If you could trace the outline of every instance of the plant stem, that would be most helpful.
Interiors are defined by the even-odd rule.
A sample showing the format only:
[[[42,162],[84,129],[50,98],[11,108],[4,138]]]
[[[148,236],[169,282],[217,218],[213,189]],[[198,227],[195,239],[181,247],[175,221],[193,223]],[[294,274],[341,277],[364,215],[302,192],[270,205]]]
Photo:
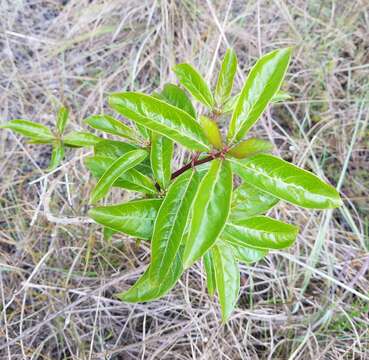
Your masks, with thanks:
[[[173,180],[174,179],[189,169],[193,168],[194,167],[211,161],[215,159],[216,158],[221,157],[222,153],[223,152],[219,152],[212,155],[210,155],[202,159],[194,161],[192,161],[185,165],[181,168],[176,171],[171,175],[171,179]]]

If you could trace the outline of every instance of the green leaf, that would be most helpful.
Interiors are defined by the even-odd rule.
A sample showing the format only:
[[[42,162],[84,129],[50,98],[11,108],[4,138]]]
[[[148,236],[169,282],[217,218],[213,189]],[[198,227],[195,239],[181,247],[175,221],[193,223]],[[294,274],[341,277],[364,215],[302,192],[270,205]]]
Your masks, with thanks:
[[[75,147],[87,147],[96,145],[96,144],[102,139],[92,134],[86,132],[82,132],[74,131],[69,133],[63,137],[63,141],[65,145]]]
[[[128,202],[122,204],[96,207],[89,210],[88,215],[99,224],[114,230],[117,232],[121,232],[130,236],[147,240],[151,238],[155,219],[162,201],[161,199],[145,199],[143,200],[136,200]]]
[[[63,134],[64,131],[68,121],[69,116],[69,112],[68,108],[64,107],[61,107],[58,112],[57,119],[57,128],[58,132],[60,135]]]
[[[36,141],[41,141],[46,143],[50,143],[53,141],[54,137],[49,128],[43,125],[33,122],[26,120],[16,119],[18,120],[14,120],[8,121],[5,125],[1,125],[0,128],[6,128],[11,130],[24,136]]]
[[[147,128],[145,126],[141,125],[140,124],[136,122],[136,124],[135,124],[137,129],[144,139],[148,140],[150,139],[150,135],[151,131]]]
[[[270,101],[278,90],[283,80],[290,60],[291,52],[289,47],[284,49],[276,50],[269,53],[260,58],[250,71],[243,88],[231,118],[228,136],[231,141],[236,140],[241,140],[248,131],[258,119]]]
[[[99,142],[94,146],[94,152],[96,156],[108,158],[116,159],[120,157],[124,154],[130,151],[140,149],[138,146],[118,141],[108,140],[103,140]],[[150,163],[149,158],[147,158],[135,168],[146,175],[152,175],[152,172]]]
[[[205,151],[208,149],[208,142],[200,126],[192,116],[180,109],[155,98],[144,94],[131,92],[113,94],[109,98],[109,102],[111,107],[124,116],[146,127],[151,130],[169,138],[192,150]]]
[[[160,284],[158,284],[150,278],[150,266],[146,271],[128,291],[118,294],[117,296],[120,300],[133,303],[151,301],[159,298],[163,296],[169,292],[174,286],[182,274],[183,273],[183,269],[181,256],[183,251],[178,251],[176,259],[172,264],[170,270],[162,280]]]
[[[228,113],[234,111],[235,108],[240,96],[240,94],[238,94],[236,95],[231,97],[227,100],[223,106],[222,112],[224,113]]]
[[[95,203],[106,195],[111,187],[114,183],[121,175],[141,162],[146,158],[147,154],[146,150],[134,150],[123,155],[112,163],[99,180],[91,194],[90,202]]]
[[[340,207],[342,204],[339,194],[336,189],[321,180],[313,174],[281,159],[268,154],[258,154],[242,160],[230,159],[234,169],[242,179],[251,185],[278,198],[302,207],[319,209]]]
[[[232,220],[232,223],[228,222],[222,234],[222,239],[235,245],[250,247],[258,249],[282,249],[291,246],[295,241],[298,231],[297,227],[276,220],[265,216],[256,216],[240,220]]]
[[[177,76],[179,81],[192,95],[195,98],[206,106],[210,108],[214,107],[214,99],[212,93],[203,77],[189,64],[184,64],[175,65],[173,70]]]
[[[218,125],[213,121],[205,116],[200,116],[200,124],[209,142],[217,149],[222,149],[222,146],[223,147],[221,134]]]
[[[184,252],[184,265],[186,269],[202,256],[215,242],[218,236],[221,232],[228,217],[232,192],[232,172],[230,164],[226,161],[216,159],[211,162],[211,166],[199,185],[194,201],[192,218],[190,226],[189,233]]]
[[[236,54],[233,49],[228,49],[225,54],[219,74],[215,90],[215,99],[218,105],[223,105],[227,101],[231,94],[235,74],[237,70],[237,58]]]
[[[269,210],[278,203],[279,199],[265,192],[263,192],[245,182],[236,188],[233,193],[231,206],[230,217],[232,219],[244,219],[256,215],[263,214]]]
[[[53,145],[52,155],[48,169],[49,171],[53,170],[60,165],[64,157],[64,147],[63,145],[60,141]]]
[[[191,117],[196,118],[196,112],[190,100],[187,95],[182,89],[177,86],[169,83],[164,86],[164,88],[160,94],[160,97],[168,103],[183,110],[188,113]]]
[[[247,247],[243,245],[241,246],[228,243],[231,247],[233,251],[233,253],[237,260],[244,263],[248,265],[259,261],[263,258],[268,254],[268,250],[257,249],[249,247]]]
[[[240,274],[238,264],[230,247],[217,243],[211,250],[213,256],[215,273],[216,285],[217,290],[222,313],[222,321],[226,322],[229,318],[235,307],[238,297],[240,285]]]
[[[254,138],[250,138],[250,139],[243,141],[231,148],[228,152],[228,153],[234,157],[239,158],[241,159],[258,153],[267,152],[271,151],[273,148],[273,144],[268,141],[260,139]]]
[[[131,169],[120,175],[118,179],[113,183],[112,187],[118,187],[137,192],[148,194],[154,194],[158,192],[151,178],[147,176],[135,169],[139,167],[139,165],[135,168]],[[94,177],[99,179],[111,165],[115,159],[105,157],[97,156],[89,157],[84,160],[85,164]]]
[[[152,131],[151,138],[151,144],[150,159],[152,170],[154,177],[159,185],[161,189],[166,189],[170,183],[171,177],[172,167],[171,165],[174,148],[173,142],[169,139],[158,134]]]
[[[93,128],[110,134],[115,135],[132,140],[138,140],[131,128],[126,125],[122,122],[118,120],[111,116],[102,114],[103,115],[95,115],[88,117],[85,121],[89,126]]]
[[[160,282],[166,275],[169,270],[172,266],[172,262],[176,260],[176,255],[180,246],[183,242],[186,228],[189,222],[190,213],[195,195],[201,179],[201,175],[197,172],[193,171],[187,171],[178,177],[170,186],[159,210],[154,229],[152,240],[150,273],[152,278]]]
[[[210,298],[214,295],[216,288],[216,282],[215,275],[214,262],[211,250],[209,250],[204,254],[203,258],[203,262],[206,274],[207,286],[208,291]]]
[[[280,90],[273,96],[271,102],[273,103],[277,103],[286,101],[291,99],[292,97],[286,92]]]

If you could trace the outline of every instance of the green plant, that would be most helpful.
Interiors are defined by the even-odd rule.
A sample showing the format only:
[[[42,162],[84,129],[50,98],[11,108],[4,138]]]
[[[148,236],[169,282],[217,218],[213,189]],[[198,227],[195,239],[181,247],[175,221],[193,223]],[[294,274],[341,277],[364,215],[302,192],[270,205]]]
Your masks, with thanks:
[[[23,120],[11,120],[4,126],[28,137],[35,143],[51,143],[54,147],[51,168],[55,168],[63,158],[65,146],[94,146],[94,156],[87,158],[85,164],[98,181],[92,192],[90,202],[95,204],[106,196],[113,186],[140,193],[140,198],[121,204],[93,207],[89,212],[90,217],[105,227],[107,233],[120,232],[139,239],[151,240],[151,263],[140,279],[127,291],[117,296],[124,301],[131,302],[151,301],[165,295],[175,284],[184,271],[197,261],[203,259],[209,294],[217,292],[224,322],[228,319],[237,301],[240,280],[238,262],[249,264],[260,260],[272,249],[283,249],[292,245],[298,233],[298,228],[263,215],[281,200],[306,208],[324,209],[341,206],[341,199],[336,190],[312,174],[268,153],[273,145],[266,140],[245,137],[270,102],[282,101],[289,96],[279,90],[290,60],[291,49],[287,48],[270,52],[258,60],[251,70],[239,95],[231,96],[234,78],[237,68],[237,57],[231,49],[227,51],[213,92],[199,73],[189,64],[179,64],[173,69],[185,91],[177,85],[167,84],[161,92],[150,95],[134,92],[113,93],[109,97],[109,104],[116,112],[135,123],[136,127],[131,127],[108,115],[94,115],[85,120],[90,127],[126,139],[122,141],[102,139],[87,133],[71,133],[63,135],[67,120],[67,111],[63,108],[59,113],[55,135],[44,126]],[[188,163],[173,172],[171,162],[178,146],[187,150]],[[223,137],[219,124],[223,124],[229,112],[231,115],[227,134]],[[200,103],[201,111],[196,111],[189,98],[188,93]],[[241,180],[241,185],[235,186],[235,175]]]

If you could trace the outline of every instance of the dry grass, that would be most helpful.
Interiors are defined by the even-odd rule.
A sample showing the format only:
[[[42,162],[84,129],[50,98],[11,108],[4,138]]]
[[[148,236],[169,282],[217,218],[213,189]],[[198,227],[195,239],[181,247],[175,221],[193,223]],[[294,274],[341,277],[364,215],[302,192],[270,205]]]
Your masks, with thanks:
[[[237,52],[241,63],[236,85],[239,89],[248,68],[260,54],[274,48],[289,45],[295,46],[294,59],[283,88],[293,95],[293,101],[272,107],[254,130],[259,136],[273,139],[279,155],[316,172],[338,186],[344,196],[345,208],[331,212],[310,212],[283,204],[272,214],[301,225],[298,243],[287,252],[270,254],[266,260],[250,267],[242,267],[242,290],[237,308],[228,324],[221,326],[218,305],[206,295],[203,275],[199,264],[184,275],[181,281],[167,297],[153,303],[132,305],[114,300],[113,293],[128,288],[148,264],[149,246],[116,235],[110,243],[103,240],[100,228],[92,224],[67,224],[69,219],[84,216],[89,192],[93,183],[82,163],[87,150],[69,152],[64,167],[45,177],[45,170],[50,151],[46,146],[33,146],[7,131],[0,132],[0,296],[1,300],[0,359],[360,359],[369,359],[369,252],[369,176],[368,105],[369,81],[369,5],[367,0],[313,0],[235,1],[115,0],[108,1],[2,0],[0,10],[0,96],[1,122],[21,117],[52,125],[60,101],[72,108],[72,128],[81,129],[85,117],[106,107],[106,92],[132,88],[151,91],[174,77],[170,70],[177,61],[190,61],[211,79],[219,66],[219,57],[230,43]],[[114,202],[121,198],[122,194],[114,194]]]

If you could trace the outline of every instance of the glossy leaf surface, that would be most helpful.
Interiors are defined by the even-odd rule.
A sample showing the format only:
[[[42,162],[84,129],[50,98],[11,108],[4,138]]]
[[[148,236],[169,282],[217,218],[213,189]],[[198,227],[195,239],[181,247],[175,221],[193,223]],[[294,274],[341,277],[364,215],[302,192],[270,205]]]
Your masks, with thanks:
[[[172,166],[171,167],[174,148],[173,141],[154,132],[152,132],[151,137],[151,141],[150,158],[151,166],[154,177],[159,185],[161,189],[166,189],[170,182],[171,178]]]
[[[207,287],[209,295],[211,298],[214,294],[216,289],[216,284],[215,273],[213,256],[211,250],[208,250],[203,257],[203,261],[204,267],[206,274]]]
[[[215,90],[215,99],[218,105],[224,104],[228,99],[230,97],[233,85],[234,77],[236,73],[237,69],[237,58],[236,54],[232,49],[228,49],[224,57],[219,74]]]
[[[139,164],[138,166],[127,171],[120,175],[118,179],[113,183],[112,187],[118,187],[133,191],[139,192],[147,194],[154,194],[158,192],[151,178],[150,178],[139,171],[135,169],[139,167]],[[97,156],[87,157],[84,162],[86,166],[91,172],[93,176],[99,179],[111,165],[115,159],[105,157]]]
[[[169,271],[159,284],[151,279],[150,274],[150,266],[146,271],[128,291],[122,293],[117,295],[120,300],[133,303],[142,302],[151,301],[159,298],[163,296],[171,290],[174,286],[180,277],[183,272],[182,261],[181,257],[182,251],[180,250],[177,254],[177,259],[173,262]]]
[[[97,183],[91,194],[90,202],[94,203],[104,197],[117,179],[123,174],[130,169],[134,167],[141,162],[147,157],[147,152],[144,150],[133,150],[123,155],[112,163],[110,167],[104,173]]]
[[[6,128],[11,130],[24,136],[32,139],[33,140],[39,140],[42,142],[48,143],[52,142],[54,137],[49,128],[41,124],[33,122],[26,120],[19,119],[8,121],[5,125],[1,125],[0,128]]]
[[[119,141],[109,140],[100,140],[94,147],[94,151],[95,155],[100,156],[107,158],[117,159],[117,158],[130,151],[140,149],[140,147],[135,145]],[[151,165],[150,164],[149,157],[141,163],[137,165],[136,169],[144,174],[148,175],[152,175]]]
[[[261,191],[245,182],[244,182],[234,190],[232,198],[230,217],[232,219],[244,219],[256,215],[263,214],[269,210],[278,203],[279,199],[267,193]]]
[[[208,147],[208,142],[200,126],[193,117],[184,111],[163,101],[159,100],[154,97],[138,93],[130,92],[113,94],[109,98],[109,102],[111,107],[124,116],[149,129],[173,140],[192,150],[206,151]]]
[[[95,129],[111,134],[134,140],[137,138],[131,128],[126,125],[121,121],[111,116],[102,114],[100,115],[95,115],[88,117],[85,121],[89,126]]]
[[[258,154],[242,160],[230,159],[233,165],[234,170],[238,173],[238,175],[251,185],[278,198],[282,199],[296,205],[307,208],[314,208],[319,209],[339,207],[342,203],[340,197],[336,189],[321,180],[315,175],[281,159],[268,154]]]
[[[212,144],[216,149],[220,149],[223,147],[221,134],[218,125],[212,120],[205,116],[200,116],[200,124],[210,144]]]
[[[222,111],[224,112],[222,113],[228,113],[234,111],[235,108],[240,96],[240,94],[238,94],[236,95],[231,97],[224,103]]]
[[[63,141],[65,145],[76,147],[87,147],[96,145],[96,144],[102,139],[92,134],[86,132],[82,132],[74,131],[69,133],[63,137]]]
[[[265,216],[256,216],[240,220],[233,220],[232,223],[228,222],[222,234],[222,239],[235,245],[241,246],[252,247],[258,249],[280,249],[288,247],[294,243],[299,229],[295,226],[281,222]]]
[[[173,70],[177,76],[180,83],[190,92],[193,97],[206,106],[210,108],[214,107],[214,99],[212,93],[203,77],[199,73],[196,69],[195,69],[189,64],[183,63],[175,66]]]
[[[248,131],[257,120],[280,87],[286,72],[292,51],[289,47],[284,49],[276,50],[269,53],[260,58],[250,71],[233,112],[229,129],[229,139],[234,140],[241,140]]]
[[[273,144],[268,141],[260,139],[255,138],[251,138],[244,141],[242,141],[238,144],[231,148],[228,152],[231,156],[241,159],[258,153],[269,152],[273,149]]]
[[[160,279],[164,278],[175,260],[179,248],[182,243],[185,236],[185,231],[190,219],[190,213],[195,195],[200,182],[201,176],[198,172],[192,171],[187,171],[177,178],[170,186],[159,210],[155,225],[152,239],[151,254],[151,264],[150,269],[152,278],[160,282]]]
[[[191,117],[196,118],[196,112],[193,106],[191,101],[183,90],[177,86],[173,84],[166,84],[160,95],[166,102],[183,110],[188,113]]]
[[[63,134],[64,131],[68,121],[69,115],[69,110],[65,107],[61,107],[58,112],[57,117],[57,129],[59,134]]]
[[[139,149],[139,147],[135,145],[119,141],[101,139],[94,147],[94,151],[95,155],[113,158],[117,158],[130,151]]]
[[[263,258],[268,254],[268,250],[258,249],[244,246],[244,245],[240,246],[236,245],[231,245],[228,243],[231,247],[234,255],[237,260],[246,264],[251,264],[259,261]]]
[[[97,207],[89,210],[88,215],[99,224],[114,230],[128,235],[134,237],[147,240],[151,238],[155,219],[156,219],[157,213],[161,204],[161,199],[145,199],[143,200],[135,200],[121,204]]]
[[[218,236],[221,232],[228,217],[232,192],[232,172],[230,164],[226,161],[217,159],[212,161],[209,170],[203,178],[197,191],[194,201],[192,218],[189,233],[184,252],[184,263],[185,269],[191,265],[203,255],[215,242]]]
[[[215,272],[216,286],[221,307],[222,317],[223,322],[227,321],[235,307],[239,292],[240,284],[240,274],[238,264],[231,248],[220,243],[217,243],[211,250],[212,256],[213,254]]]

